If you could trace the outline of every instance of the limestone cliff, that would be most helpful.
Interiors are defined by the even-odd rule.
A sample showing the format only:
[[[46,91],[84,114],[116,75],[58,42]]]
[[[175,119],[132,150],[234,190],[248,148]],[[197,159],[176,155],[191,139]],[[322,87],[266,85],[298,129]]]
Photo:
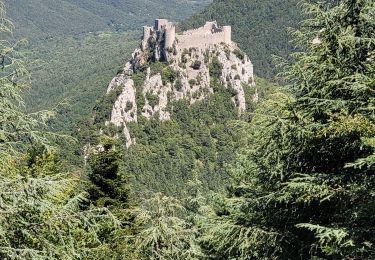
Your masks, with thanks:
[[[171,101],[186,99],[192,104],[210,95],[214,91],[213,84],[220,84],[229,89],[233,92],[233,100],[241,114],[246,109],[245,96],[243,86],[244,84],[255,87],[253,71],[253,66],[248,56],[238,49],[236,43],[210,42],[210,35],[215,36],[211,39],[218,39],[215,33],[218,29],[213,27],[205,32],[207,25],[200,32],[204,37],[204,44],[196,42],[197,47],[194,47],[194,42],[190,42],[188,46],[193,46],[188,49],[181,47],[187,44],[178,40],[178,36],[173,41],[172,47],[165,47],[166,28],[157,23],[158,28],[144,34],[140,48],[134,51],[132,58],[111,82],[108,87],[108,93],[122,86],[122,92],[118,97],[113,107],[110,122],[119,127],[123,127],[128,147],[134,142],[127,128],[127,123],[136,122],[139,116],[150,118],[156,115],[161,120],[167,120],[171,117],[167,107]],[[188,34],[184,34],[184,41],[189,41]],[[216,23],[209,24],[216,27]],[[196,40],[196,34],[192,39]]]

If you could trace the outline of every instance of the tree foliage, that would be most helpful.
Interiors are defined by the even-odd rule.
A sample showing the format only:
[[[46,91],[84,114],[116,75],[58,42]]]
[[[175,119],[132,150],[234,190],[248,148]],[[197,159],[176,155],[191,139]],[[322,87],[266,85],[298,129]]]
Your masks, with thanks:
[[[255,111],[252,123],[243,130],[247,133],[248,141],[238,156],[238,160],[231,168],[231,173],[238,184],[231,188],[230,197],[226,199],[227,214],[211,219],[207,225],[203,244],[207,251],[219,258],[289,258],[304,259],[312,257],[341,259],[346,258],[369,259],[374,257],[374,195],[375,183],[374,174],[374,89],[375,69],[374,62],[375,38],[374,1],[358,0],[311,4],[305,4],[304,8],[309,18],[302,23],[301,28],[292,32],[300,51],[293,54],[294,62],[281,64],[285,72],[281,76],[288,82],[290,93],[275,93]]]
[[[27,67],[29,65],[18,51],[18,43],[14,43],[4,40],[0,40],[0,158],[0,258],[11,259],[70,259],[88,257],[94,257],[96,250],[105,250],[106,245],[101,243],[98,235],[104,221],[111,227],[116,226],[117,222],[106,209],[88,207],[82,211],[82,203],[86,201],[85,194],[80,187],[80,173],[69,171],[63,167],[57,157],[56,149],[52,147],[52,140],[63,137],[42,130],[45,125],[45,120],[52,114],[48,112],[28,114],[24,112],[22,94],[30,84],[30,79]],[[4,5],[0,1],[0,34],[12,32],[12,24],[5,18]],[[27,149],[32,146],[37,147],[41,145],[42,149]]]

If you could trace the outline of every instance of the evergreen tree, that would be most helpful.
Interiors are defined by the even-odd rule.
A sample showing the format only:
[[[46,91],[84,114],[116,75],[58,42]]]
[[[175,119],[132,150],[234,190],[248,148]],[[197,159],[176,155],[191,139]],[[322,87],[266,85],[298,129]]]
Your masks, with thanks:
[[[375,84],[375,2],[370,0],[344,0],[313,4],[305,4],[304,8],[309,18],[303,22],[301,28],[292,32],[300,51],[293,54],[294,63],[283,65],[285,71],[282,75],[289,84],[289,91],[295,95],[279,92],[266,101],[255,111],[252,123],[246,128],[248,143],[239,154],[237,161],[230,169],[238,184],[231,188],[230,196],[226,201],[226,211],[219,211],[216,217],[206,224],[206,231],[202,241],[203,247],[216,259],[242,259],[263,258],[306,259],[315,257],[329,259],[371,259],[375,257],[374,242],[375,206],[374,202],[375,186],[374,166],[375,160],[374,88]]]
[[[197,256],[200,252],[194,241],[196,240],[197,231],[189,222],[184,219],[187,213],[186,209],[182,206],[180,201],[174,198],[165,196],[161,193],[157,193],[147,200],[139,207],[133,210],[136,216],[135,223],[140,229],[135,238],[135,243],[141,256],[145,259],[153,259],[157,260],[172,259],[197,259]]]
[[[113,206],[119,208],[126,207],[130,191],[127,182],[126,176],[123,176],[123,166],[121,144],[114,139],[106,136],[101,137],[100,145],[101,151],[92,152],[89,159],[89,163],[91,170],[89,177],[92,184],[89,190],[90,195],[90,199],[98,205],[103,206]]]
[[[55,139],[60,136],[42,131],[46,119],[50,117],[50,112],[27,114],[23,105],[22,93],[30,84],[30,77],[27,69],[28,65],[17,50],[20,43],[11,43],[5,40],[0,40],[0,170],[0,259],[71,259],[95,257],[97,250],[106,250],[106,245],[101,243],[98,234],[104,221],[115,227],[116,221],[106,209],[90,208],[82,210],[81,206],[86,194],[80,190],[80,172],[68,172],[62,165],[55,150],[51,145],[51,138]],[[0,1],[0,31],[1,39],[6,39],[4,34],[12,32],[13,26],[5,17],[4,5]],[[31,147],[39,147],[40,144],[41,149],[27,149]]]

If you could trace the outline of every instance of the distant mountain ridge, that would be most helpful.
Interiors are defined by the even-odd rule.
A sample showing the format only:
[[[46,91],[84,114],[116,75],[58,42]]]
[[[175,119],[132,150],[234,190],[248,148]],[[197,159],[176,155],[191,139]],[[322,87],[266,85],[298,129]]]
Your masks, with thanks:
[[[293,45],[289,43],[290,39],[287,30],[288,27],[296,27],[302,18],[300,13],[300,0],[290,0],[286,1],[274,0],[214,0],[211,4],[205,7],[203,11],[199,12],[181,23],[181,29],[185,30],[189,28],[193,28],[207,20],[216,20],[222,25],[231,25],[233,29],[233,39],[238,43],[240,48],[246,52],[251,58],[254,64],[255,70],[255,74],[262,77],[271,78],[276,74],[272,64],[272,55],[285,56],[293,49]]]
[[[70,36],[89,32],[113,29],[122,31],[136,29],[141,25],[149,23],[156,17],[163,17],[172,18],[176,20],[184,19],[211,1],[211,0],[196,1],[188,0],[185,1],[177,0],[102,0],[15,0],[5,0],[8,15],[15,24],[16,28],[16,36],[20,36],[35,39],[44,39],[56,36]]]

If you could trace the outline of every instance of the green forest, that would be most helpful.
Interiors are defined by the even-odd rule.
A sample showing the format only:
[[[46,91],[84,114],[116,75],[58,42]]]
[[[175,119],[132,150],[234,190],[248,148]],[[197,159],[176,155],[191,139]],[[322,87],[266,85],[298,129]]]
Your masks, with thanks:
[[[113,76],[131,55],[130,55],[138,43],[137,34],[133,32],[120,33],[104,32],[97,33],[82,36],[58,37],[48,41],[25,45],[27,59],[34,61],[32,65],[32,87],[27,93],[25,97],[26,107],[32,112],[45,109],[58,110],[58,115],[50,124],[55,131],[70,131],[76,127],[78,122],[83,118],[89,116],[98,98],[103,95],[106,88]]]
[[[4,0],[9,16],[14,19],[14,23],[17,29],[14,31],[15,36],[26,37],[30,39],[43,40],[47,40],[59,36],[75,36],[92,32],[103,31],[107,30],[124,32],[130,30],[138,30],[140,26],[152,23],[155,17],[167,17],[179,21],[195,12],[211,2],[210,0],[204,0],[196,1],[188,0],[184,1],[178,0],[139,0],[135,1],[129,0],[62,0],[58,1],[50,0]]]
[[[309,1],[249,1],[214,0],[212,4],[193,14],[200,5],[194,1],[159,1],[158,7],[174,6],[177,18],[185,5],[194,5],[185,16],[194,14],[179,25],[188,29],[209,20],[232,25],[235,40],[255,64],[258,101],[253,99],[255,88],[244,85],[247,109],[241,114],[231,100],[234,96],[233,89],[224,87],[219,78],[222,67],[218,59],[208,60],[213,94],[192,104],[183,99],[169,103],[170,120],[162,121],[156,116],[146,119],[139,110],[138,121],[127,125],[136,142],[127,149],[121,128],[108,123],[114,103],[123,90],[120,86],[105,94],[109,81],[122,67],[138,43],[138,33],[122,27],[118,32],[99,29],[91,34],[86,30],[62,35],[58,32],[48,41],[33,41],[28,45],[13,32],[19,25],[9,20],[16,5],[0,3],[0,259],[153,259],[158,260],[181,259],[375,259],[375,2],[371,0]],[[83,1],[79,2],[64,0],[60,6],[77,4],[81,7],[71,14],[100,14],[90,3],[99,3],[105,7],[99,11],[114,14],[109,8],[128,3],[147,13],[152,1]],[[166,81],[178,81],[178,75],[151,60],[149,66],[162,71]],[[34,0],[27,3],[33,7],[50,8],[54,1],[43,2]],[[132,79],[140,81],[145,77],[143,68],[137,68]],[[146,102],[138,94],[136,102]],[[80,22],[73,16],[69,22]],[[140,15],[138,19],[153,19]],[[21,28],[33,34],[32,29]]]

